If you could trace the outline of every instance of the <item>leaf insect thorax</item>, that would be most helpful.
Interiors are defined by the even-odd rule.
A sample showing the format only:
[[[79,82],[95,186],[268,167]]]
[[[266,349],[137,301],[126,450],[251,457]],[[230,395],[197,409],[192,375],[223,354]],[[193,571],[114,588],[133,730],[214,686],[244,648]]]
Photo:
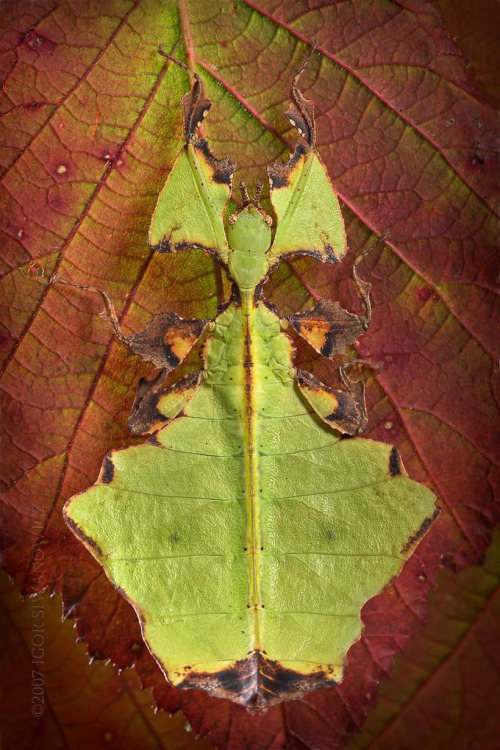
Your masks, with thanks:
[[[272,242],[272,218],[261,210],[259,202],[263,187],[262,183],[258,183],[255,196],[252,200],[249,199],[245,183],[241,182],[240,188],[243,200],[242,206],[228,218],[227,236],[230,249],[228,265],[230,275],[241,291],[254,289],[267,275],[269,268],[267,254]]]

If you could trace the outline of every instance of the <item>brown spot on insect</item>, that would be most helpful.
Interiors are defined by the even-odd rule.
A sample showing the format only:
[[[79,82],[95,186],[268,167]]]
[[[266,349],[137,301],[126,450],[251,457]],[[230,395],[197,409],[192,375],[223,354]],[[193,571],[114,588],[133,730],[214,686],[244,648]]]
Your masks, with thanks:
[[[165,383],[165,371],[161,371],[153,381],[141,380],[128,422],[129,428],[133,434],[138,435],[148,434],[165,426],[171,420],[158,407],[161,400],[169,396],[178,402],[180,397],[188,398],[190,393],[194,392],[200,384],[202,379],[202,373],[198,371],[190,373],[172,387]],[[182,406],[178,406],[179,410],[172,417],[180,418],[183,414]],[[159,444],[156,437],[153,435],[147,440],[153,444]]]
[[[342,433],[346,433],[350,435],[358,435],[366,426],[367,420],[364,399],[364,386],[362,382],[351,381],[345,374],[344,370],[341,366],[339,373],[346,390],[335,390],[327,386],[305,371],[297,370],[297,382],[302,392],[319,416],[327,423]]]
[[[234,165],[227,156],[222,159],[216,158],[208,145],[207,141],[203,139],[199,139],[196,143],[196,148],[202,152],[206,158],[212,170],[212,178],[215,183],[221,184],[225,184],[231,187],[232,183],[232,178],[234,171]]]
[[[157,367],[169,372],[180,364],[202,334],[209,321],[202,319],[184,319],[173,313],[164,313],[155,316],[146,330],[127,338],[124,342],[129,346],[134,353],[138,354],[144,359],[151,362]]]
[[[401,549],[401,553],[405,553],[407,552],[418,543],[418,542],[424,535],[439,515],[441,511],[441,507],[436,507],[436,508],[433,514],[425,519],[417,531],[412,535]]]
[[[353,269],[353,279],[359,293],[361,302],[365,310],[365,315],[360,316],[350,313],[342,308],[337,301],[327,300],[319,300],[310,311],[294,314],[289,316],[290,323],[301,336],[318,352],[329,359],[333,359],[338,355],[346,354],[348,348],[367,330],[371,317],[371,307],[369,294],[371,285],[360,279],[355,265]]]
[[[217,697],[231,700],[241,704],[250,710],[265,711],[271,706],[286,700],[295,700],[308,691],[337,684],[331,675],[334,670],[318,668],[315,672],[303,674],[285,667],[278,662],[268,658],[258,650],[249,653],[248,658],[237,661],[232,666],[215,673],[192,672],[176,687],[183,688],[202,688]]]
[[[112,454],[108,453],[105,457],[103,463],[99,477],[99,481],[104,484],[110,484],[114,478],[114,474],[115,468],[112,459]]]
[[[156,408],[162,393],[152,391],[141,394],[139,389],[127,423],[132,434],[137,435],[145,434],[155,429],[158,429],[166,424],[169,420]],[[156,441],[155,437],[151,435],[150,441]],[[140,385],[143,383],[149,381],[141,381]]]
[[[288,186],[290,182],[290,177],[293,170],[302,157],[307,153],[308,149],[304,144],[298,144],[286,163],[276,161],[269,165],[267,169],[270,182],[271,189],[276,190]]]
[[[72,530],[75,535],[82,541],[85,546],[93,552],[94,556],[101,558],[104,556],[99,546],[93,539],[86,535],[78,524],[68,515],[65,506],[63,513],[65,521]]]
[[[397,450],[394,446],[390,451],[389,460],[389,473],[392,478],[396,476],[401,475],[402,472],[400,458]]]
[[[180,242],[172,243],[171,238],[167,237],[162,239],[158,244],[154,244],[148,243],[154,251],[166,254],[167,253],[174,253],[186,250],[196,249],[200,250],[210,255],[217,255],[216,251],[213,249],[195,241],[187,242]]]

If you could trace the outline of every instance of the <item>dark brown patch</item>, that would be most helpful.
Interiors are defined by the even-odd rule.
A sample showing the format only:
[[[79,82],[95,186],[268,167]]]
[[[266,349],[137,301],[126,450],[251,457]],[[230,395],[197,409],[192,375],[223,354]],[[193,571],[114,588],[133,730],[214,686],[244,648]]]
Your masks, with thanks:
[[[164,344],[162,348],[162,358],[168,365],[169,369],[174,369],[180,364],[181,360],[173,351],[173,346],[170,344]]]
[[[325,392],[334,396],[337,401],[337,406],[333,412],[327,415],[317,412],[318,416],[335,429],[342,433],[346,433],[350,435],[357,435],[365,429],[367,421],[364,399],[364,385],[361,381],[357,382],[351,381],[347,378],[342,382],[348,386],[348,390],[335,390],[328,387],[309,373],[298,368],[296,377],[299,387],[320,393]],[[303,390],[304,396],[308,399],[307,390]]]
[[[151,249],[157,252],[166,254],[167,253],[172,253],[176,251],[176,246],[172,246],[172,244],[170,241],[170,237],[163,238],[159,243],[155,245],[150,244]]]
[[[436,508],[432,516],[425,518],[423,522],[415,534],[412,535],[401,549],[401,553],[403,554],[407,552],[416,545],[418,541],[422,538],[429,528],[439,515],[441,511],[441,507],[436,507]]]
[[[164,253],[174,253],[186,250],[198,249],[208,254],[216,257],[223,266],[224,265],[218,255],[216,249],[205,246],[199,243],[183,241],[176,243],[172,243],[170,235],[169,237],[163,238],[158,244],[154,245],[150,244],[151,249],[157,252]]]
[[[256,307],[259,302],[264,301],[263,292],[263,286],[264,282],[262,281],[257,284],[257,285],[254,290],[253,301],[253,302]]]
[[[315,390],[320,389],[321,384],[316,378],[306,371],[298,369],[297,372],[297,381],[299,385],[303,385]]]
[[[279,317],[279,312],[277,306],[273,303],[268,300],[262,295],[258,302],[261,303],[269,310],[278,317]]]
[[[75,535],[91,550],[92,550],[96,557],[102,559],[103,555],[102,551],[98,545],[93,539],[86,535],[78,524],[71,518],[67,514],[66,510],[63,508],[63,516],[66,523],[70,528]]]
[[[227,156],[221,159],[216,158],[212,152],[206,140],[202,139],[198,139],[195,144],[195,148],[201,151],[210,165],[212,172],[212,178],[215,183],[225,184],[231,189],[233,176],[236,166]]]
[[[396,476],[401,475],[402,471],[401,470],[400,458],[397,450],[394,446],[391,450],[389,457],[389,473],[392,478]]]
[[[241,306],[242,302],[241,295],[239,288],[237,284],[233,283],[231,287],[231,296],[229,302],[230,305],[233,301],[236,305]]]
[[[365,426],[360,417],[357,404],[353,400],[351,394],[340,391],[334,391],[335,395],[338,401],[338,405],[334,412],[325,417],[325,420],[337,429],[344,433],[351,435],[357,435]]]
[[[289,184],[289,178],[290,174],[302,156],[303,156],[308,152],[308,148],[302,144],[298,144],[295,148],[294,152],[290,157],[287,162],[280,162],[276,161],[270,164],[267,169],[270,182],[271,190],[275,190],[285,187]]]
[[[337,351],[336,342],[338,336],[338,332],[332,328],[326,333],[323,346],[320,349],[321,355],[327,358],[331,358]]]
[[[106,484],[110,484],[114,477],[114,472],[115,468],[110,453],[105,456],[101,470],[100,479],[101,483]]]
[[[180,364],[186,355],[185,347],[186,343],[192,348],[201,335],[209,321],[202,319],[184,319],[171,312],[154,315],[147,329],[132,336],[128,340],[128,345],[134,353],[138,354],[145,360],[151,362],[157,367],[168,372],[172,370]]]
[[[324,259],[326,262],[335,263],[340,261],[339,257],[335,254],[335,250],[330,245],[326,245],[325,247],[324,245],[324,252],[325,254]]]
[[[338,302],[335,301],[320,299],[310,311],[289,315],[289,321],[294,328],[314,349],[327,358],[332,359],[337,355],[345,354],[348,348],[361,335],[365,332],[364,319],[341,308]]]
[[[130,430],[133,435],[143,435],[167,423],[168,419],[158,411],[157,406],[161,393],[151,392],[140,397],[136,397],[128,421],[128,425]]]
[[[323,687],[336,685],[334,681],[329,679],[323,670],[308,674],[302,674],[286,668],[276,661],[266,658],[261,652],[253,652],[248,658],[238,661],[231,667],[212,674],[200,672],[191,672],[178,687],[188,689],[199,688],[216,697],[227,699],[241,704],[250,709],[264,710],[283,701],[298,699],[307,692]]]
[[[320,261],[325,262],[337,263],[342,259],[336,256],[333,249],[329,246],[325,246],[324,249],[325,255],[318,251],[314,251],[306,248],[294,250],[280,255],[281,259],[286,258],[296,255],[303,255],[308,256]]]
[[[189,93],[182,97],[182,102],[185,138],[189,142],[195,142],[197,137],[197,129],[211,107],[211,103],[206,96],[203,82],[197,74],[195,74],[195,80]]]
[[[157,408],[158,403],[161,398],[171,392],[176,392],[181,393],[195,386],[199,383],[200,371],[195,371],[182,378],[179,382],[172,386],[165,385],[164,381],[164,377],[150,381],[151,385],[151,389],[149,390],[143,386],[139,388],[128,422],[129,430],[135,435],[141,435],[149,433],[160,428],[168,423],[169,419],[160,412]]]

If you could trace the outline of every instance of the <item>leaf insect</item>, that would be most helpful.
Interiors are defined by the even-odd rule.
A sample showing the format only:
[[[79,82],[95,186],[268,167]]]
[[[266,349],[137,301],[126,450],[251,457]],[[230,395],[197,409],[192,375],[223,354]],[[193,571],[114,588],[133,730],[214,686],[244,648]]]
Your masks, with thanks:
[[[101,292],[115,335],[132,351],[161,370],[161,376],[139,390],[129,421],[131,433],[151,436],[142,444],[108,453],[96,484],[68,500],[63,512],[68,525],[99,562],[112,582],[136,609],[146,643],[170,683],[180,688],[195,688],[258,710],[342,680],[348,648],[361,634],[360,607],[395,577],[436,514],[434,493],[408,477],[394,447],[359,437],[367,422],[363,383],[351,380],[340,366],[341,388],[334,389],[293,365],[294,347],[284,329],[289,325],[324,357],[333,360],[367,330],[371,319],[370,285],[359,277],[356,260],[352,272],[364,311],[361,316],[343,310],[337,301],[322,299],[310,310],[281,318],[264,297],[263,284],[282,259],[304,254],[328,263],[340,261],[347,248],[339,202],[317,151],[313,106],[297,88],[305,62],[293,81],[287,117],[302,138],[286,163],[274,162],[268,168],[273,219],[260,207],[261,184],[252,199],[242,183],[242,205],[226,217],[235,166],[228,158],[217,159],[197,129],[210,107],[199,75],[182,101],[185,142],[159,196],[149,230],[149,245],[163,254],[197,247],[214,256],[232,281],[232,296],[213,319],[182,319],[174,313],[156,315],[145,331],[125,337],[107,293]],[[165,379],[205,333],[201,368],[172,386]],[[161,54],[187,70],[186,66],[161,50]]]

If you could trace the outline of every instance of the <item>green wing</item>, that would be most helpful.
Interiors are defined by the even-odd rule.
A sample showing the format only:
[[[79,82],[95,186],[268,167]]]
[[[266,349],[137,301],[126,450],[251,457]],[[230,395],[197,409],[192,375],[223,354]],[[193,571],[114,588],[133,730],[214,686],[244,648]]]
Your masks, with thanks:
[[[167,181],[161,192],[153,215],[149,233],[149,243],[153,248],[162,252],[172,252],[195,247],[216,255],[225,263],[228,256],[228,249],[222,216],[231,193],[232,170],[229,162],[215,159],[204,142],[199,140],[196,144],[188,143],[178,156]]]
[[[341,259],[347,250],[345,230],[338,199],[330,181],[327,171],[315,149],[316,139],[313,103],[305,98],[296,87],[304,65],[295,78],[292,88],[292,102],[285,115],[303,137],[308,145],[298,144],[287,163],[275,162],[268,167],[271,201],[278,220],[274,241],[269,253],[270,264],[278,262],[280,258],[296,254],[306,254],[328,262],[335,262]]]
[[[225,263],[229,253],[222,216],[231,193],[232,177],[236,166],[228,159],[217,159],[210,150],[206,141],[197,137],[197,129],[211,105],[205,95],[202,80],[198,76],[191,91],[183,97],[184,125],[186,145],[180,153],[159,196],[149,229],[149,245],[161,252],[172,252],[195,247],[216,255]]]
[[[275,237],[269,255],[271,263],[285,256],[296,254],[310,255],[324,261],[334,262],[340,260],[347,250],[345,232],[338,199],[333,189],[324,165],[315,150],[308,150],[300,144],[286,164],[275,163],[268,168],[271,190],[270,196],[278,221]]]

